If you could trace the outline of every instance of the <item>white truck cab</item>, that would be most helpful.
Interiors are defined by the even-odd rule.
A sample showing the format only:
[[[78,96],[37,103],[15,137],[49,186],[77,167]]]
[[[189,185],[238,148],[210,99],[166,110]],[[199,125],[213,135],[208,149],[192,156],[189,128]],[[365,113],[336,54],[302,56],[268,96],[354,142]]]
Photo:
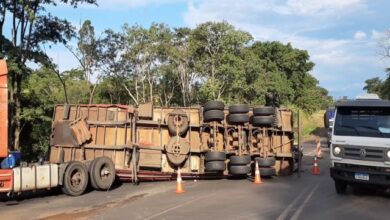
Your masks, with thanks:
[[[342,100],[337,102],[336,107],[336,114],[332,134],[331,153],[331,164],[330,173],[335,182],[336,193],[342,194],[346,192],[347,185],[361,184],[379,186],[386,188],[390,188],[390,101],[382,100],[376,95],[372,94],[358,97],[354,100]]]

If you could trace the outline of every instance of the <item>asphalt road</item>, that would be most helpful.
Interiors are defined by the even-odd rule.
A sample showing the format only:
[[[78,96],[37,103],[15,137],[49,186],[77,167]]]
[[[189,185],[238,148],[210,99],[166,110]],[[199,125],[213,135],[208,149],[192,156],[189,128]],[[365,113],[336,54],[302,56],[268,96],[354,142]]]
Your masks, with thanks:
[[[29,196],[16,200],[0,201],[0,219],[150,219],[344,219],[389,219],[390,210],[388,206],[390,199],[390,193],[378,190],[358,189],[349,188],[347,195],[336,195],[333,181],[329,175],[329,154],[328,149],[324,148],[325,159],[319,160],[320,176],[312,176],[312,157],[315,143],[307,143],[304,147],[305,155],[300,179],[296,173],[292,176],[276,177],[269,179],[262,179],[263,184],[255,185],[246,179],[232,180],[204,180],[192,181],[188,180],[184,182],[185,194],[175,194],[175,182],[165,182],[143,183],[137,186],[127,183],[121,185],[109,192],[97,192],[93,191],[79,197],[70,197],[56,192],[42,193],[35,196]]]

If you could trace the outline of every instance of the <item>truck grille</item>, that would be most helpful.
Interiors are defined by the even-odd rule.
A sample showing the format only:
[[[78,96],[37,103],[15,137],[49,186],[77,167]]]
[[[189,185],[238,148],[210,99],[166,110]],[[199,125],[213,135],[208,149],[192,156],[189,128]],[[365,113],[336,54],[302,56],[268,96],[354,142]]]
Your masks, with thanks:
[[[347,146],[349,147],[344,147],[343,158],[360,160],[379,161],[384,161],[384,153],[382,149],[369,147],[357,146]]]

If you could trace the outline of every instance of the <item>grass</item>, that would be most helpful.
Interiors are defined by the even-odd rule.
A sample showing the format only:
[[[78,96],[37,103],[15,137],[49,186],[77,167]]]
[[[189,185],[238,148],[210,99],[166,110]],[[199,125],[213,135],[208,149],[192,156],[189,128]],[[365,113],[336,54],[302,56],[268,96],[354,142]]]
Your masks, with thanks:
[[[321,110],[311,115],[303,114],[302,117],[302,133],[303,139],[311,139],[314,135],[318,135],[322,136],[323,134],[324,129],[323,120],[324,110]]]

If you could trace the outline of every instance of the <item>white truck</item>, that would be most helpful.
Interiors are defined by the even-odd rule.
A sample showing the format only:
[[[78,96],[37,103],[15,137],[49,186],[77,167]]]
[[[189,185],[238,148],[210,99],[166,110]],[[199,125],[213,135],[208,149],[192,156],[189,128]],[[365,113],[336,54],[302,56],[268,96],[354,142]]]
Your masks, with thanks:
[[[354,100],[341,100],[336,103],[336,113],[332,135],[331,152],[331,164],[330,173],[335,182],[335,186],[337,194],[345,194],[348,185],[360,185],[360,184],[386,188],[390,188],[390,101],[386,100],[381,100],[376,94],[369,94],[358,97]]]

